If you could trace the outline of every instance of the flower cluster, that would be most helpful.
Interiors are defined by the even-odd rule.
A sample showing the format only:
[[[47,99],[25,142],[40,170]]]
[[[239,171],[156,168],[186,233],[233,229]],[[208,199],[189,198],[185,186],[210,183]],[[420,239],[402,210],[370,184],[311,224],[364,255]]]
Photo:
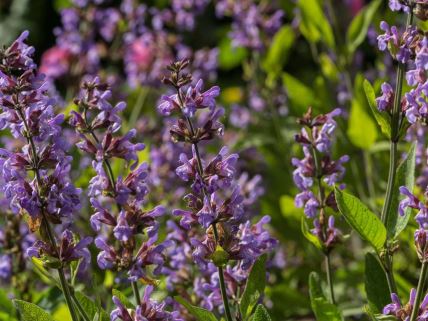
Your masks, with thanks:
[[[121,320],[126,321],[160,320],[169,321],[181,321],[182,319],[178,318],[178,312],[169,312],[165,310],[165,303],[160,303],[153,301],[150,297],[153,290],[153,286],[146,286],[141,302],[139,302],[135,310],[130,310],[122,303],[118,297],[113,296],[113,303],[117,306],[111,313],[110,317],[111,321]]]
[[[220,0],[216,4],[216,12],[218,17],[229,16],[233,18],[232,29],[230,36],[234,45],[237,46],[246,47],[255,50],[261,50],[265,48],[266,44],[266,38],[272,37],[280,27],[284,13],[281,9],[276,9],[272,4],[261,3],[251,0],[238,1]]]
[[[28,256],[50,257],[58,261],[58,265],[66,264],[72,260],[77,260],[85,256],[82,248],[90,243],[90,239],[86,239],[78,246],[82,251],[60,253],[55,246],[55,240],[50,230],[49,223],[59,224],[66,220],[70,220],[72,213],[79,209],[80,205],[79,195],[81,190],[75,188],[69,177],[71,157],[66,155],[67,145],[62,135],[61,126],[64,120],[64,114],[55,114],[54,110],[55,102],[47,93],[47,87],[42,75],[38,74],[36,65],[32,59],[33,49],[24,42],[29,32],[24,32],[10,47],[0,50],[0,105],[2,109],[0,116],[0,129],[9,128],[14,137],[22,141],[22,148],[18,151],[13,152],[6,149],[0,149],[0,172],[3,183],[2,190],[13,213],[22,215],[27,217],[30,230],[35,232],[42,225],[48,236],[47,240],[39,240],[34,245],[39,250],[28,249]],[[74,246],[70,231],[65,230],[66,240],[63,233],[61,242],[69,242],[69,248]]]
[[[410,292],[410,296],[409,301],[406,305],[402,305],[398,296],[396,293],[392,293],[391,296],[392,303],[389,304],[384,307],[383,312],[384,315],[391,315],[395,317],[400,320],[410,320],[411,313],[415,304],[416,295],[416,291],[413,287]],[[420,304],[419,309],[416,316],[416,320],[424,321],[428,319],[428,296],[427,294]]]
[[[158,236],[158,225],[157,218],[164,214],[164,208],[160,205],[149,211],[141,210],[148,191],[146,181],[148,164],[144,163],[138,165],[138,153],[144,149],[144,144],[139,143],[135,144],[131,142],[137,132],[133,129],[122,136],[118,134],[121,127],[121,119],[119,114],[125,107],[125,103],[121,102],[113,106],[109,101],[111,94],[106,85],[101,83],[98,78],[83,83],[80,95],[75,101],[79,107],[79,111],[74,111],[70,119],[70,123],[80,135],[80,142],[76,145],[94,158],[93,164],[96,174],[90,181],[88,194],[91,204],[95,211],[90,220],[92,228],[97,232],[101,232],[105,229],[111,232],[105,237],[101,235],[96,238],[95,244],[101,251],[98,256],[98,264],[100,268],[128,272],[129,279],[134,281],[140,278],[147,278],[146,266],[155,266],[155,273],[159,270],[164,260],[163,252],[168,243],[156,244]],[[118,176],[116,180],[112,169],[111,162],[123,159],[129,166],[130,171],[125,177]],[[147,234],[147,240],[138,245],[138,235]],[[115,215],[111,206],[113,202],[118,209],[119,213]]]
[[[410,124],[414,124],[419,121],[425,123],[428,115],[427,108],[427,79],[426,72],[428,68],[428,39],[424,36],[422,32],[415,27],[409,27],[407,31],[400,35],[395,26],[390,27],[386,22],[382,22],[381,27],[386,33],[378,37],[379,47],[382,51],[388,48],[394,58],[401,63],[410,65],[411,67],[406,74],[407,84],[413,88],[405,94],[401,101],[401,110],[405,115]],[[382,95],[376,99],[379,111],[392,112],[395,96],[394,90],[390,84],[384,83],[381,88]]]
[[[427,204],[419,200],[419,198],[409,191],[407,187],[401,185],[400,189],[400,193],[406,197],[400,202],[399,207],[399,211],[400,215],[404,216],[406,208],[410,208],[418,210],[418,212],[415,218],[419,226],[414,235],[415,244],[419,259],[423,262],[428,261],[428,245],[427,241],[428,219],[428,209]],[[423,195],[427,198],[427,192]]]
[[[140,4],[133,0],[127,0],[117,4],[112,2],[82,1],[74,0],[72,6],[61,11],[62,26],[55,29],[56,45],[45,52],[42,58],[41,70],[51,79],[55,80],[68,81],[69,85],[87,75],[99,75],[111,84],[119,85],[126,81],[133,87],[141,85],[157,85],[164,72],[164,66],[172,60],[185,56],[193,56],[195,62],[192,68],[200,74],[209,77],[215,77],[215,71],[217,67],[217,49],[211,49],[203,48],[195,50],[184,44],[180,34],[182,29],[187,30],[194,28],[196,16],[202,13],[208,2],[207,0],[184,1],[172,1],[170,5],[162,9],[144,4]],[[107,61],[110,68],[104,68]]]
[[[226,147],[221,148],[220,152],[208,161],[201,157],[202,142],[211,140],[223,133],[223,126],[219,120],[224,111],[216,105],[215,99],[219,94],[219,87],[215,86],[205,91],[201,80],[192,85],[191,75],[182,72],[188,64],[186,60],[175,62],[169,66],[171,75],[163,81],[175,88],[177,93],[163,97],[157,109],[167,117],[174,113],[179,115],[177,122],[170,127],[171,139],[175,142],[185,142],[191,144],[191,156],[183,152],[179,158],[179,165],[176,169],[176,174],[191,187],[190,191],[183,199],[187,205],[187,209],[177,209],[173,211],[174,215],[181,217],[180,226],[170,223],[170,237],[179,241],[180,247],[175,248],[170,254],[171,260],[166,270],[170,274],[169,281],[170,286],[179,284],[184,276],[190,273],[188,260],[191,255],[200,268],[201,276],[194,279],[194,290],[205,306],[210,309],[222,303],[219,287],[219,275],[216,271],[216,267],[227,266],[225,273],[233,270],[235,274],[247,275],[249,269],[256,259],[263,254],[271,251],[277,243],[262,226],[270,220],[267,216],[254,226],[244,218],[245,200],[242,189],[236,182],[236,163],[239,155],[229,153]],[[240,287],[234,286],[234,279],[230,278],[231,283],[227,295],[238,295],[234,292]],[[201,226],[205,233],[200,237]],[[232,261],[236,261],[235,265],[228,265]],[[248,204],[253,201],[248,197]],[[244,177],[241,182],[246,183]]]
[[[303,208],[307,217],[314,220],[314,228],[311,232],[318,237],[327,250],[340,240],[340,231],[334,227],[334,216],[332,215],[327,218],[326,209],[328,207],[336,211],[337,209],[333,191],[326,195],[326,188],[331,187],[340,182],[345,172],[343,165],[350,159],[347,155],[343,156],[337,160],[333,160],[331,154],[332,137],[337,125],[334,117],[338,116],[342,113],[338,108],[328,114],[313,117],[311,107],[299,121],[303,127],[300,134],[296,135],[295,140],[302,145],[304,157],[303,159],[292,158],[292,163],[296,168],[293,173],[293,179],[300,192],[295,198],[296,207]],[[318,193],[314,192],[318,189]]]

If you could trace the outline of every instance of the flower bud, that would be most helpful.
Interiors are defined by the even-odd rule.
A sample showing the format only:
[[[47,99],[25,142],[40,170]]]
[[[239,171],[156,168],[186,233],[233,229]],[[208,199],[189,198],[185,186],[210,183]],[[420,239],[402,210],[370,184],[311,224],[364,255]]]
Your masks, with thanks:
[[[226,265],[229,259],[229,254],[219,245],[217,245],[216,248],[215,252],[210,257],[214,264],[218,267],[222,267]]]

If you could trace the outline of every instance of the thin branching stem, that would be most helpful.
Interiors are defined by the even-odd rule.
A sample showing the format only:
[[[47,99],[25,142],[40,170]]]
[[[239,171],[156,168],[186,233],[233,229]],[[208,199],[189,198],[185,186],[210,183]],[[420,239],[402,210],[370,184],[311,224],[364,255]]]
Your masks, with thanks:
[[[422,300],[424,289],[424,287],[427,275],[428,269],[428,262],[424,261],[421,268],[420,275],[416,292],[415,302],[414,302],[412,311],[410,321],[415,321],[417,317],[419,312],[419,308]]]

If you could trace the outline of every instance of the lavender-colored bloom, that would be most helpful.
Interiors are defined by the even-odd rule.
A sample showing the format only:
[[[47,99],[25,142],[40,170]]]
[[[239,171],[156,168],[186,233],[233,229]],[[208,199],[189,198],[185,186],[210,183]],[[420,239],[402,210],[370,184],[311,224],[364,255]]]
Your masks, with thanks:
[[[57,249],[53,248],[51,244],[38,240],[32,246],[27,249],[27,255],[31,257],[49,257],[56,258],[61,264],[68,263],[72,261],[78,260],[82,259],[82,267],[87,267],[90,261],[91,256],[89,251],[87,247],[92,241],[92,237],[86,237],[79,241],[75,241],[72,231],[66,230],[61,234],[60,242]]]
[[[28,224],[32,232],[38,230],[41,224],[45,220],[55,224],[61,224],[64,218],[70,219],[72,214],[80,207],[79,190],[74,187],[69,178],[71,158],[65,155],[68,145],[64,139],[61,126],[64,120],[64,115],[54,113],[55,100],[47,94],[49,87],[42,76],[38,74],[38,70],[32,59],[33,48],[26,45],[24,41],[29,34],[25,31],[11,46],[0,50],[0,103],[2,110],[0,117],[0,129],[10,128],[13,136],[22,142],[22,148],[14,153],[4,149],[0,150],[0,172],[2,180],[2,190],[13,212],[29,215]],[[91,240],[84,238],[81,242],[75,243],[70,232],[66,230],[60,238],[61,243],[58,248],[39,240],[25,250],[29,256],[49,256],[54,258],[63,266],[72,261],[82,259],[85,266],[89,259],[89,253],[86,248]]]
[[[414,27],[409,27],[404,33],[400,34],[395,26],[390,27],[385,21],[381,21],[380,27],[385,33],[378,36],[378,46],[381,51],[389,50],[393,58],[400,62],[404,64],[408,62],[413,54],[414,54],[414,50],[413,46],[415,41],[418,41],[418,30]]]
[[[257,225],[252,225],[244,215],[244,208],[252,203],[251,195],[246,205],[245,198],[236,180],[238,154],[228,154],[227,148],[222,148],[218,154],[208,162],[203,158],[201,141],[213,139],[223,127],[219,121],[224,111],[216,107],[215,99],[219,93],[219,87],[212,87],[209,91],[202,92],[202,81],[198,80],[193,87],[191,77],[182,73],[184,68],[189,64],[186,60],[170,64],[171,76],[163,81],[175,88],[176,92],[165,97],[158,108],[165,114],[169,115],[176,111],[180,111],[178,120],[170,128],[170,133],[174,142],[187,142],[192,144],[192,157],[185,152],[180,155],[176,175],[191,186],[190,192],[183,198],[188,208],[174,210],[173,214],[181,217],[180,226],[174,225],[171,239],[179,241],[174,249],[169,250],[173,258],[163,270],[170,275],[168,282],[168,287],[181,288],[180,283],[188,281],[181,276],[193,272],[188,267],[192,259],[196,262],[202,275],[194,279],[192,286],[197,296],[196,304],[211,309],[222,304],[216,266],[238,266],[247,272],[259,256],[272,250],[277,243],[262,226],[269,222],[269,217],[264,217]],[[197,225],[201,225],[206,232],[201,236]],[[247,177],[243,176],[241,182],[248,184]],[[257,177],[250,185],[255,187],[258,181]],[[257,198],[259,190],[252,197]],[[237,286],[232,280],[230,286]],[[205,280],[214,277],[209,283]],[[184,240],[189,245],[182,245]],[[198,108],[202,111],[196,115]]]
[[[413,309],[415,303],[416,295],[416,290],[413,288],[411,288],[409,302],[404,306],[401,304],[398,296],[396,293],[392,293],[391,296],[392,303],[386,305],[383,309],[383,314],[395,316],[397,318],[403,320],[410,320],[410,315]],[[417,312],[417,320],[426,320],[428,304],[428,295],[426,295],[422,301]]]
[[[232,31],[230,32],[230,36],[233,45],[238,46],[247,47],[251,49],[260,51],[265,48],[265,38],[272,37],[281,26],[284,13],[282,10],[276,8],[271,4],[267,6],[262,5],[250,0],[238,1],[233,2],[225,0],[221,0],[216,2],[216,12],[218,17],[227,16],[232,16]]]
[[[328,188],[340,182],[344,176],[345,170],[343,164],[349,161],[349,157],[346,155],[341,157],[336,161],[332,159],[331,154],[332,137],[337,126],[337,124],[334,118],[341,114],[341,110],[336,109],[325,115],[320,115],[312,118],[312,110],[310,109],[299,121],[303,126],[300,134],[296,135],[296,141],[303,146],[304,159],[293,158],[292,163],[296,168],[293,173],[293,180],[300,191],[295,198],[295,205],[299,208],[304,208],[304,213],[309,219],[313,219],[314,228],[310,231],[318,237],[324,246],[328,249],[332,248],[339,241],[341,233],[334,225],[334,216],[328,217],[328,226],[324,225],[327,220],[324,207],[328,206],[337,212],[337,206],[335,202],[334,195],[332,191],[328,194]],[[313,184],[317,179],[320,184]],[[338,187],[343,189],[343,184]]]
[[[182,101],[183,102],[179,101],[178,94],[174,94],[169,96],[162,96],[163,102],[159,105],[158,109],[162,114],[167,116],[171,114],[174,110],[181,110],[185,116],[189,117],[193,117],[195,114],[197,109],[201,109],[208,108],[212,110],[216,107],[215,98],[219,95],[220,91],[219,86],[214,86],[209,89],[205,91],[202,91],[203,85],[203,81],[199,80],[195,86],[189,86],[185,92],[180,93]]]
[[[113,302],[117,307],[111,312],[110,319],[112,321],[118,320],[129,321],[162,320],[169,321],[180,321],[177,317],[177,312],[169,312],[165,310],[165,303],[159,303],[150,298],[151,295],[154,289],[153,286],[148,285],[145,289],[141,302],[139,302],[135,310],[129,311],[117,296],[113,296]]]
[[[394,91],[391,85],[385,82],[381,85],[382,96],[376,98],[376,102],[379,110],[382,111],[386,111],[390,112],[392,109],[393,104],[394,100]]]

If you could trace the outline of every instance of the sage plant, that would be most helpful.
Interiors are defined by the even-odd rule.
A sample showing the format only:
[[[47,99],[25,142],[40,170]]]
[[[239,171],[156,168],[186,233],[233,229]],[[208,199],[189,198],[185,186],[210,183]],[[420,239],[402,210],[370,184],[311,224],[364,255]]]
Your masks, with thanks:
[[[141,302],[138,286],[138,280],[143,279],[150,283],[147,266],[155,266],[154,273],[158,274],[164,261],[163,251],[168,246],[167,242],[157,244],[159,223],[156,219],[165,213],[164,207],[158,206],[150,210],[143,210],[144,200],[148,192],[148,188],[145,181],[148,166],[146,163],[138,164],[138,152],[144,149],[144,144],[131,142],[136,132],[133,128],[124,135],[120,136],[121,120],[119,114],[126,106],[124,102],[119,102],[114,106],[110,104],[109,100],[111,93],[105,84],[100,83],[99,78],[84,82],[79,96],[75,101],[79,107],[79,111],[75,111],[70,119],[70,124],[75,127],[81,138],[77,146],[94,158],[93,164],[96,174],[90,181],[89,194],[91,204],[95,211],[90,220],[92,228],[100,234],[95,240],[95,244],[100,251],[97,259],[100,269],[109,269],[119,272],[126,272],[128,278],[132,285],[137,305]],[[111,164],[115,159],[124,159],[129,166],[129,172],[124,176],[115,177]],[[148,239],[143,242],[139,241],[138,235],[147,235]],[[112,203],[117,209],[117,215],[113,213]],[[104,236],[103,231],[107,232]]]
[[[47,87],[42,75],[38,74],[37,67],[32,58],[35,49],[24,42],[29,32],[24,32],[9,47],[0,50],[0,104],[2,109],[0,125],[1,130],[8,129],[14,137],[23,141],[22,149],[15,151],[0,149],[0,166],[3,183],[2,190],[13,213],[27,220],[31,232],[39,231],[41,236],[27,251],[27,255],[40,258],[45,266],[57,269],[62,289],[73,320],[77,321],[78,317],[71,297],[71,293],[64,271],[71,261],[90,258],[86,247],[92,240],[88,237],[78,240],[70,230],[66,230],[60,235],[55,235],[52,225],[58,225],[72,218],[73,213],[79,209],[80,203],[79,198],[80,190],[76,189],[69,178],[71,157],[67,155],[67,144],[62,135],[63,114],[55,114],[55,101],[46,94]]]
[[[295,205],[299,208],[304,208],[304,212],[307,217],[313,221],[313,229],[309,232],[317,237],[321,245],[321,248],[325,255],[326,261],[327,280],[329,285],[331,302],[335,302],[334,290],[331,271],[330,254],[333,249],[340,241],[342,233],[335,227],[335,218],[333,214],[328,215],[327,209],[337,211],[337,206],[332,187],[336,184],[340,182],[343,177],[345,170],[343,166],[350,158],[346,155],[341,157],[337,160],[333,160],[331,153],[332,141],[332,137],[337,126],[335,118],[341,114],[340,109],[336,109],[329,113],[324,115],[313,116],[310,107],[303,117],[298,121],[302,126],[301,133],[296,135],[294,140],[303,146],[304,159],[293,158],[292,163],[296,168],[293,173],[293,179],[300,192],[295,198]]]
[[[230,262],[236,261],[235,267],[244,271],[249,269],[259,256],[270,251],[277,244],[263,228],[266,218],[251,228],[250,223],[243,220],[243,198],[240,188],[234,180],[235,172],[235,165],[238,158],[238,154],[229,154],[227,148],[223,147],[215,157],[207,162],[201,155],[201,144],[223,133],[223,125],[219,122],[224,110],[217,107],[215,98],[219,95],[220,88],[215,86],[203,91],[203,80],[199,80],[192,86],[192,76],[184,71],[189,64],[188,60],[174,62],[168,67],[170,74],[163,82],[174,88],[176,92],[168,96],[163,96],[158,108],[163,115],[168,116],[174,113],[179,115],[177,122],[170,127],[171,138],[175,143],[183,142],[191,145],[191,157],[184,153],[180,155],[180,165],[176,170],[177,175],[184,181],[190,183],[191,190],[183,199],[187,205],[187,209],[175,209],[173,214],[181,217],[180,224],[184,229],[189,230],[196,225],[203,229],[204,233],[202,237],[191,237],[190,243],[193,250],[192,254],[194,261],[204,273],[212,270],[213,265],[217,267],[217,273],[209,289],[221,295],[224,313],[228,321],[233,320],[225,278],[225,268],[228,272]],[[237,317],[241,318],[239,309],[236,310]],[[201,115],[197,115],[200,110]]]

